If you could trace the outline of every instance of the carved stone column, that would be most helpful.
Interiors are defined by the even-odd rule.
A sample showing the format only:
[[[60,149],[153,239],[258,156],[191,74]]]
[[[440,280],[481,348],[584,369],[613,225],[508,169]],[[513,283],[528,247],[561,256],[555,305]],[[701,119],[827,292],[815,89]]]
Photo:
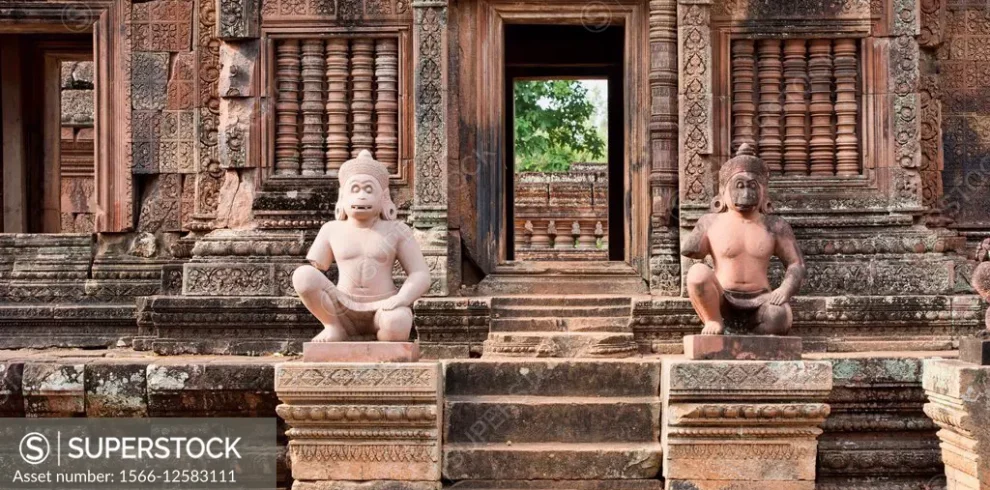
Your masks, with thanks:
[[[832,370],[829,361],[694,361],[678,360],[665,364],[663,393],[665,421],[663,436],[664,474],[667,489],[694,488],[705,490],[727,489],[740,490],[814,490],[818,438],[822,431],[819,427],[829,414],[829,406],[823,402],[832,389]]]
[[[924,361],[923,386],[930,401],[924,407],[924,411],[941,429],[937,434],[941,441],[942,457],[945,467],[947,490],[979,490],[990,488],[990,366],[983,366],[959,360],[930,359]]]
[[[674,246],[673,250],[665,245],[677,242],[677,227],[671,220],[677,197],[678,167],[678,83],[678,59],[677,0],[651,0],[649,17],[651,114],[650,119],[650,182],[652,198],[651,218],[650,259],[651,290],[654,294],[667,295],[678,295],[680,291],[680,259]]]
[[[457,249],[448,245],[447,220],[448,199],[447,184],[447,116],[448,112],[447,39],[447,25],[448,5],[446,0],[415,0],[412,4],[414,18],[413,27],[414,99],[415,165],[413,204],[412,209],[413,227],[420,232],[417,236],[430,267],[433,282],[429,295],[446,295],[448,291],[448,249]]]
[[[440,406],[442,387],[439,363],[309,363],[291,362],[276,365],[275,389],[282,404],[275,409],[291,428],[287,432],[294,490],[389,488],[399,490],[440,490]]]

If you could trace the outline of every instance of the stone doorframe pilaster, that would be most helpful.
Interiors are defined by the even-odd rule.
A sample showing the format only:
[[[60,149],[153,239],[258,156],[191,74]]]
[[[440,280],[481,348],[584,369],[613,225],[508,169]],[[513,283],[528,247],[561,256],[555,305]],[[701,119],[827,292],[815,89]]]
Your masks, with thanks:
[[[623,166],[626,178],[623,202],[627,244],[625,261],[631,265],[645,278],[648,274],[651,168],[649,164],[651,135],[649,31],[651,10],[645,2],[630,2],[625,0],[591,3],[568,0],[522,3],[500,0],[473,0],[458,4],[451,17],[456,26],[458,41],[465,51],[456,56],[458,65],[455,69],[458,120],[469,129],[451,133],[455,146],[452,151],[456,159],[451,182],[463,189],[467,197],[453,201],[460,226],[473,228],[463,232],[468,249],[477,253],[478,267],[490,274],[506,255],[506,213],[503,148],[512,130],[504,126],[503,25],[512,23],[584,25],[593,31],[611,25],[625,25],[624,71],[625,141],[626,154]]]

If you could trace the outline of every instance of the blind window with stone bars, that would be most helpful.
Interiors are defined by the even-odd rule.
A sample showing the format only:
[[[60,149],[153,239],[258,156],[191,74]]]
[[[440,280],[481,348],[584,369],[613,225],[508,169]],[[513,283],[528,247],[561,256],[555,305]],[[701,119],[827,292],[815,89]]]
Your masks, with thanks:
[[[731,142],[733,153],[743,142],[752,145],[774,173],[789,176],[857,176],[861,171],[859,51],[857,39],[734,39],[731,43],[732,137]]]
[[[398,36],[374,36],[364,37],[337,37],[306,39],[280,39],[275,41],[275,81],[274,176],[334,176],[341,165],[364,149],[370,150],[393,174],[397,173],[399,145],[399,95],[400,86]]]

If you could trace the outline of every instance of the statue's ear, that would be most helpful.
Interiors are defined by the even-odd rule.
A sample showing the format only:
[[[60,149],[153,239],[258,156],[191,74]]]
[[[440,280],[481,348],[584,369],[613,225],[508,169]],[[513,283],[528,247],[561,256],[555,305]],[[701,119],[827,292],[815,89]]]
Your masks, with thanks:
[[[395,220],[397,217],[397,207],[392,200],[387,188],[383,194],[383,199],[381,211],[381,218],[385,220]]]

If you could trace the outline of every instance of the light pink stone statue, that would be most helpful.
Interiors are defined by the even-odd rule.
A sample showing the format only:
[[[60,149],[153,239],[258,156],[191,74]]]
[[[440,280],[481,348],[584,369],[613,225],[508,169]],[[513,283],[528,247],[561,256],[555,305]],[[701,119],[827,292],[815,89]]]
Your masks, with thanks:
[[[353,335],[374,334],[380,341],[408,341],[413,321],[411,305],[430,288],[429,270],[419,246],[408,226],[396,220],[397,210],[388,193],[388,170],[365,150],[360,152],[357,158],[345,162],[339,170],[340,191],[335,210],[336,220],[324,224],[306,256],[311,265],[300,266],[293,274],[293,286],[305,305],[324,326],[324,330],[314,338],[312,342],[333,342],[346,340]],[[393,266],[397,258],[408,277],[397,291],[392,276]],[[323,273],[336,260],[339,272],[338,284],[334,285]]]
[[[704,322],[702,334],[713,335],[723,334],[728,324],[729,333],[769,335],[783,335],[791,328],[792,314],[789,301],[798,292],[806,272],[802,255],[790,226],[783,219],[771,215],[767,193],[769,170],[766,164],[755,155],[749,144],[742,144],[736,156],[722,166],[719,173],[720,195],[713,203],[714,212],[702,216],[691,233],[682,240],[681,253],[688,258],[703,259],[711,255],[714,269],[703,263],[692,265],[687,276],[687,288],[693,307]],[[781,286],[771,291],[768,276],[769,259],[776,254],[787,268]]]

